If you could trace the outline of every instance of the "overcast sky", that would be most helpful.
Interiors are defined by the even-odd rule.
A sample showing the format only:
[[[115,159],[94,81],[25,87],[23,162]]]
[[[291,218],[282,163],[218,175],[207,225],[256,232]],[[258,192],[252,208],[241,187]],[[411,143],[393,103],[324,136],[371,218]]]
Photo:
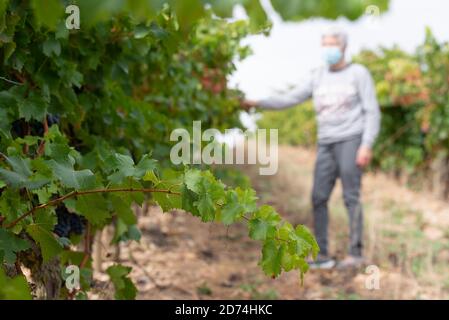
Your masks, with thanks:
[[[284,22],[273,12],[269,12],[274,24],[270,36],[252,36],[244,41],[252,47],[254,54],[243,61],[237,64],[237,70],[231,78],[231,85],[236,86],[245,92],[249,99],[263,98],[278,90],[282,90],[298,81],[300,77],[312,68],[321,64],[320,41],[321,30],[330,24],[337,24],[345,29],[349,36],[349,45],[348,50],[349,56],[358,52],[363,48],[375,48],[380,45],[389,47],[395,44],[408,51],[413,51],[424,39],[425,26],[430,26],[439,41],[449,41],[449,0],[390,0],[390,10],[375,20],[370,17],[363,17],[355,22],[350,22],[343,18],[336,21],[329,21],[322,19],[315,19],[297,23]],[[265,7],[270,11],[269,4],[264,0]],[[241,15],[238,9],[236,15]]]

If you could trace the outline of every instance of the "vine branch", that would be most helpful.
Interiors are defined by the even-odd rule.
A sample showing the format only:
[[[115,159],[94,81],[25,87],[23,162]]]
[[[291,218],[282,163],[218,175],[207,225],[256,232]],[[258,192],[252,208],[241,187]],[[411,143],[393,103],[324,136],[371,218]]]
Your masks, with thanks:
[[[100,193],[126,192],[156,193],[164,193],[176,195],[180,195],[180,193],[169,190],[149,188],[114,188],[110,189],[101,189],[78,191],[73,191],[69,193],[57,198],[42,204],[35,206],[8,224],[5,225],[5,228],[12,228],[25,218],[33,214],[37,211],[51,206],[55,206],[67,199],[78,196]]]

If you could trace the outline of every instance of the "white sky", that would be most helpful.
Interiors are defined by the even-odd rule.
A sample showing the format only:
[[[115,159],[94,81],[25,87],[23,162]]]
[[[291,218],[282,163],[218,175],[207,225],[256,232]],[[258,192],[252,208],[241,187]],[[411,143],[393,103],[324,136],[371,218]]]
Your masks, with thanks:
[[[342,18],[335,22],[322,19],[316,19],[298,23],[284,22],[273,11],[266,0],[264,4],[273,21],[273,28],[269,37],[261,35],[248,37],[245,42],[251,46],[254,52],[252,56],[237,64],[237,70],[230,79],[231,86],[236,86],[246,93],[247,98],[256,99],[265,97],[273,93],[277,90],[282,90],[295,83],[305,73],[321,63],[320,40],[321,30],[330,24],[337,24],[345,29],[349,36],[348,55],[352,55],[364,48],[377,48],[379,45],[389,47],[395,44],[408,51],[412,51],[424,41],[425,27],[429,26],[439,41],[449,41],[449,0],[390,0],[390,10],[378,18],[362,17],[354,23]],[[236,16],[244,14],[240,10],[236,10]]]

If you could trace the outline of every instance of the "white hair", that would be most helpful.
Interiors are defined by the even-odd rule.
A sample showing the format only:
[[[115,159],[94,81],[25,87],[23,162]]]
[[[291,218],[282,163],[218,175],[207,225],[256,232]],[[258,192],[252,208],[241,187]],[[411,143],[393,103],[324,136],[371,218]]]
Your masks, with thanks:
[[[334,37],[338,38],[341,44],[341,45],[345,47],[347,44],[348,37],[346,32],[344,30],[337,26],[333,26],[326,28],[322,33],[322,38],[327,37]]]

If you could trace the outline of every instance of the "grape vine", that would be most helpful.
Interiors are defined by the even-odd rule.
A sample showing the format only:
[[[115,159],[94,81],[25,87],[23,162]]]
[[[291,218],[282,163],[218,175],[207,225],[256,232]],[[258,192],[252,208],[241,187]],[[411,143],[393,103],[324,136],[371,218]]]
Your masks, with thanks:
[[[111,224],[115,225],[114,242],[138,240],[137,218],[132,209],[133,204],[141,205],[146,201],[154,201],[165,211],[181,209],[198,217],[204,222],[219,221],[226,225],[238,222],[246,223],[250,237],[262,243],[261,267],[268,276],[276,277],[284,271],[299,270],[301,279],[307,270],[307,257],[316,255],[319,249],[309,230],[301,225],[295,227],[283,220],[271,206],[256,206],[257,197],[252,189],[231,188],[226,186],[209,171],[198,168],[173,166],[168,157],[170,148],[169,133],[177,127],[190,127],[192,120],[201,120],[204,128],[214,127],[220,129],[239,126],[238,113],[242,92],[227,87],[226,78],[235,68],[233,62],[250,54],[248,48],[240,44],[240,40],[251,32],[267,30],[268,20],[258,1],[118,1],[108,6],[101,2],[80,0],[72,2],[80,6],[82,29],[68,30],[64,22],[64,9],[71,1],[50,0],[44,5],[39,1],[10,0],[0,2],[0,211],[0,298],[30,298],[36,295],[21,272],[21,265],[29,268],[34,285],[43,287],[45,292],[40,298],[85,298],[92,279],[91,242],[96,232]],[[130,268],[114,264],[107,272],[116,289],[116,299],[133,299],[137,292],[129,277]],[[70,264],[81,268],[81,289],[70,293],[63,285],[62,269]],[[231,16],[234,3],[240,3],[247,9],[251,20],[231,22],[221,18]],[[311,1],[306,14],[290,18],[301,19],[313,15],[329,15],[329,8],[320,6]],[[363,6],[342,6],[344,14],[353,19],[363,13]],[[278,0],[272,3],[283,16],[293,10]],[[386,8],[388,1],[378,1]]]

